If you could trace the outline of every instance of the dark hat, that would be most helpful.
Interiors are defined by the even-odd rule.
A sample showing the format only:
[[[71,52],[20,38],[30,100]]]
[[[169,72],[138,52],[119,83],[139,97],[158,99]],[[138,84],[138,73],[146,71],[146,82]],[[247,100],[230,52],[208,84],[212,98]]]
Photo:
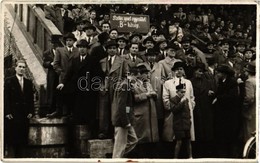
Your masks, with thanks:
[[[245,41],[239,40],[236,44],[236,46],[241,46],[239,45],[245,46],[246,46],[246,45]]]
[[[230,66],[223,64],[221,65],[219,65],[216,69],[216,71],[227,74],[228,75],[233,76],[235,72],[234,71]]]
[[[214,45],[216,43],[212,41],[208,41],[207,44],[207,46],[212,45]]]
[[[157,56],[158,55],[158,51],[157,51],[153,48],[151,49],[147,49],[147,53],[146,51],[145,56]]]
[[[253,62],[249,62],[245,67],[245,70],[249,72],[254,73],[256,72],[256,68],[255,61],[251,61]]]
[[[178,68],[180,67],[184,68],[185,67],[185,63],[180,61],[177,62],[176,61],[171,69],[173,71],[174,71]]]
[[[155,43],[155,42],[151,36],[148,36],[148,37],[144,39],[143,44],[146,44],[147,41],[151,41],[154,45]]]
[[[251,51],[253,53],[255,52],[251,49],[250,48],[246,48],[244,52],[249,51]]]
[[[63,36],[59,35],[51,35],[51,38],[48,40],[52,43],[60,43],[60,38]]]
[[[75,22],[75,25],[86,24],[86,22],[85,21],[81,19],[77,19]]]
[[[100,43],[101,41],[103,43],[109,39],[109,34],[106,32],[102,32],[102,33],[98,35],[98,39]]]
[[[137,66],[139,71],[141,74],[145,73],[150,72],[147,67],[143,64],[138,64]]]
[[[222,45],[226,43],[230,44],[230,40],[228,39],[224,39],[220,41],[220,45]]]
[[[140,41],[142,39],[142,35],[138,33],[133,33],[129,38],[129,40],[131,40],[135,37],[139,37]]]
[[[168,41],[164,38],[156,40],[158,41],[157,44],[160,45],[160,44],[165,42],[168,43]]]
[[[181,43],[183,43],[187,42],[191,43],[191,39],[188,37],[186,37],[184,36],[181,41]]]
[[[194,70],[200,69],[204,71],[206,71],[205,64],[203,63],[199,63],[201,62],[197,63],[196,64],[194,68]]]
[[[78,41],[76,46],[79,47],[87,47],[85,48],[89,47],[89,43],[84,39],[82,39]]]
[[[189,49],[185,51],[185,55],[192,54],[190,55],[196,56],[196,54],[193,49]]]
[[[176,90],[181,90],[186,89],[186,84],[185,83],[183,84],[180,83],[180,84],[176,86]]]
[[[205,55],[207,63],[209,64],[207,65],[212,65],[216,63],[216,59],[215,58],[212,54],[207,54],[209,55]]]
[[[209,28],[209,24],[208,26],[207,24],[203,26],[202,29],[208,29]]]
[[[63,36],[63,37],[66,42],[66,39],[70,38],[74,40],[74,41],[78,40],[74,37],[76,36],[72,33],[68,33]]]
[[[119,36],[116,40],[117,43],[119,40],[124,40],[127,44],[128,40],[125,38],[127,37],[121,36]]]
[[[171,42],[170,41],[167,45],[166,49],[167,49],[171,48],[175,50],[179,50],[180,48],[178,45]]]
[[[84,30],[91,29],[94,31],[96,31],[96,26],[95,28],[92,24],[88,24],[84,29]]]
[[[115,46],[118,47],[118,43],[114,40],[111,40],[107,42],[105,46],[107,48],[111,46]]]

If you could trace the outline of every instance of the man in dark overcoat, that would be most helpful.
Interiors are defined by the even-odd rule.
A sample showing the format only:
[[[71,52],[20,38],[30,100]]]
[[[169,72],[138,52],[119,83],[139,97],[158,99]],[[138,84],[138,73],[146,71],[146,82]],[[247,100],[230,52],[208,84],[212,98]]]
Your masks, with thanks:
[[[238,99],[239,91],[237,82],[234,77],[234,71],[227,65],[221,65],[216,69],[218,80],[219,78],[218,85],[216,95],[213,101],[214,113],[214,134],[216,146],[217,157],[224,158],[232,158],[234,153],[234,149],[236,145],[238,139],[239,125],[239,113],[240,113],[238,105],[239,103]]]
[[[56,54],[56,50],[59,45],[59,40],[57,36],[56,35],[52,35],[50,42],[51,44],[51,48],[47,50],[43,53],[43,67],[47,69],[48,70],[47,75],[47,104],[49,108],[47,112],[49,114],[54,112],[58,106],[57,96],[57,92],[56,87],[58,84],[59,76],[55,71],[53,67],[54,63],[54,58]]]
[[[25,78],[24,75],[26,64],[24,60],[17,60],[15,69],[16,75],[6,78],[4,85],[4,124],[5,130],[4,132],[5,146],[8,150],[8,157],[20,158],[24,156],[24,151],[27,144],[29,128],[29,119],[32,118],[34,110],[34,91],[32,81]]]
[[[73,45],[76,40],[75,36],[71,33],[67,33],[69,34],[64,35],[65,47],[57,48],[55,57],[54,58],[54,65],[53,65],[55,72],[57,72],[59,75],[59,84],[61,84],[63,82],[66,71],[67,73],[68,68],[71,64],[73,58],[76,58],[79,54],[79,52],[77,48],[73,46]],[[62,109],[58,109],[52,114],[50,115],[53,116],[62,115],[62,112],[64,111],[63,115],[64,114],[66,114],[70,115],[72,110],[73,104],[73,100],[71,100],[71,96],[72,94],[70,85],[66,85],[62,91],[60,92],[60,96],[63,102],[62,104],[63,111],[61,110]],[[61,90],[60,85],[58,85],[56,89]]]

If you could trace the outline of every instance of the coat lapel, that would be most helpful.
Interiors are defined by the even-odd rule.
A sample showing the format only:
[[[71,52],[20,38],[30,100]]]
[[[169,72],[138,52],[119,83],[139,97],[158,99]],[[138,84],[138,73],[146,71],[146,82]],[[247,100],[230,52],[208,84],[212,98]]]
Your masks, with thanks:
[[[120,58],[121,57],[115,56],[115,59],[109,72],[109,74],[110,74],[119,68],[120,68],[122,62]]]

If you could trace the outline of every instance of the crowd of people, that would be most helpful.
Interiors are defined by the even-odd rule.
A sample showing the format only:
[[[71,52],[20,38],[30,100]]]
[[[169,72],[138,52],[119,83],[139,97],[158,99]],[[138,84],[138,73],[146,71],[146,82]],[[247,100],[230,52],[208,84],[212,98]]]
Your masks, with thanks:
[[[252,5],[243,6],[239,5],[123,5],[89,5],[78,4],[74,5],[63,4],[61,5],[47,5],[41,6],[44,10],[46,18],[51,20],[63,34],[63,40],[62,45],[58,37],[54,36],[50,40],[52,47],[43,54],[43,66],[48,69],[47,82],[47,96],[49,107],[47,118],[53,118],[67,116],[71,118],[71,125],[88,125],[91,133],[91,139],[114,139],[113,158],[129,157],[146,158],[164,158],[164,150],[169,148],[173,149],[172,157],[177,158],[183,157],[190,158],[240,158],[243,146],[256,129],[256,85],[255,80],[256,68],[256,6]],[[116,28],[111,29],[110,18],[110,13],[149,15],[151,24],[148,33],[139,33],[132,31],[120,34]],[[71,148],[71,157],[77,157]],[[175,146],[168,146],[173,142]],[[180,150],[185,146],[185,151]]]

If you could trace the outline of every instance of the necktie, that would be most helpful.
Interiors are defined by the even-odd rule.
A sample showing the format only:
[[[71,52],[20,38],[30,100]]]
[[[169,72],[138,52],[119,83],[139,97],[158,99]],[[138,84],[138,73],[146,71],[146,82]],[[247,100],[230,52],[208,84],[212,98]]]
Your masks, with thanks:
[[[87,37],[87,42],[90,43],[90,37]]]
[[[154,63],[150,62],[150,68],[153,69],[153,64]]]
[[[21,91],[23,91],[23,78],[21,78],[23,77],[19,78],[19,83],[21,87]]]
[[[111,69],[112,65],[112,57],[110,57],[108,61],[109,65],[109,71]]]
[[[133,62],[137,61],[136,60],[134,56],[133,58]]]
[[[122,50],[120,47],[120,51],[119,54],[122,55],[123,48]]]

